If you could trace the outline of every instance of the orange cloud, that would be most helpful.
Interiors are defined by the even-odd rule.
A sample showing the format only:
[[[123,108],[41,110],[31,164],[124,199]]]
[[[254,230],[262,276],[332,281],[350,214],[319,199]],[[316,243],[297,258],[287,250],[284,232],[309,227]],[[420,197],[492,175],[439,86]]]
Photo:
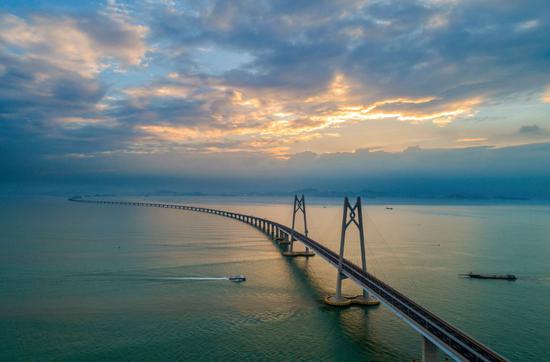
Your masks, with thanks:
[[[488,138],[484,138],[481,137],[477,138],[465,138],[457,139],[457,142],[475,143],[479,142],[483,142],[488,140]]]
[[[180,127],[161,125],[141,125],[136,127],[139,130],[153,136],[158,139],[175,142],[202,141],[225,137],[226,133],[216,129],[201,129],[186,127]]]
[[[260,151],[281,156],[289,153],[293,145],[325,137],[334,137],[336,128],[342,128],[362,121],[389,119],[412,123],[428,123],[443,126],[460,117],[469,117],[475,113],[475,107],[483,101],[480,97],[451,102],[447,102],[434,96],[426,97],[403,97],[383,99],[362,105],[358,92],[353,92],[354,84],[340,74],[336,74],[333,80],[326,89],[304,99],[298,94],[282,91],[257,89],[235,88],[222,83],[219,79],[211,78],[209,80],[171,76],[170,84],[159,84],[146,87],[126,89],[125,93],[132,98],[141,99],[146,103],[148,98],[176,97],[186,99],[200,100],[200,110],[204,118],[200,125],[191,127],[177,124],[187,116],[181,119],[162,120],[165,124],[142,124],[136,128],[147,136],[141,137],[138,141],[144,143],[160,140],[188,146],[200,143],[225,143],[225,148],[203,148],[204,153],[214,150],[227,152],[246,149]],[[144,120],[148,123],[155,118]]]
[[[192,90],[190,87],[179,85],[162,85],[164,86],[142,87],[129,88],[123,91],[131,97],[135,98],[152,97],[164,97],[183,98],[187,98],[190,94]]]
[[[81,28],[76,19],[69,17],[56,17],[34,16],[28,21],[13,15],[0,15],[0,42],[15,48],[22,49],[26,52],[22,57],[31,60],[38,59],[61,69],[72,71],[88,78],[94,77],[100,71],[111,66],[109,62],[114,61],[118,62],[120,67],[132,65],[139,65],[148,49],[144,39],[149,29],[144,26],[132,24],[119,17],[112,17],[106,16],[106,23],[123,38],[124,42],[113,43],[102,41]]]
[[[550,85],[548,85],[544,91],[541,97],[541,101],[545,103],[550,103]]]

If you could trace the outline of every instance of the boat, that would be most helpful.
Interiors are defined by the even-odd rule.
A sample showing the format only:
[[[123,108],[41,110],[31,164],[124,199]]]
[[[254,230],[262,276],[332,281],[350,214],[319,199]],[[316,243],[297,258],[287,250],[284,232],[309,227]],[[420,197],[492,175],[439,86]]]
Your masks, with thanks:
[[[233,276],[229,276],[227,279],[233,282],[242,282],[246,281],[246,277],[243,275],[237,275]]]
[[[473,273],[471,272],[467,274],[460,274],[458,275],[467,276],[476,279],[489,279],[508,280],[516,280],[517,278],[515,275],[511,274],[485,274]]]
[[[386,207],[387,210],[393,210],[393,207]]]

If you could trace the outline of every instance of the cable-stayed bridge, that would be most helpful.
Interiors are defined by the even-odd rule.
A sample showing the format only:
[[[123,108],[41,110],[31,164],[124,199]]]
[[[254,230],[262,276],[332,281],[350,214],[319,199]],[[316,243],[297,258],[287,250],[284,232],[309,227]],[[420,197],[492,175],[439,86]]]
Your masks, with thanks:
[[[228,211],[202,207],[175,204],[146,202],[99,200],[76,197],[68,199],[73,202],[164,208],[199,212],[217,215],[241,221],[254,227],[273,239],[287,246],[287,250],[282,254],[291,257],[300,256],[309,257],[317,254],[338,270],[336,295],[325,298],[327,305],[344,306],[354,302],[367,305],[381,303],[419,333],[423,336],[422,352],[423,361],[439,361],[438,349],[457,361],[506,361],[505,358],[404,295],[366,270],[366,263],[361,204],[359,197],[353,207],[345,198],[340,252],[336,253],[320,243],[308,237],[305,200],[302,194],[302,198],[294,197],[293,221],[291,227],[264,218]],[[358,227],[360,236],[362,263],[361,267],[344,258],[344,248],[346,236],[346,230],[351,224]],[[364,295],[357,300],[351,300],[341,295],[341,284],[343,278],[349,278],[364,290]],[[301,233],[295,230],[296,214],[303,213],[305,232]],[[294,251],[293,246],[296,241],[301,242],[306,247],[305,251]]]

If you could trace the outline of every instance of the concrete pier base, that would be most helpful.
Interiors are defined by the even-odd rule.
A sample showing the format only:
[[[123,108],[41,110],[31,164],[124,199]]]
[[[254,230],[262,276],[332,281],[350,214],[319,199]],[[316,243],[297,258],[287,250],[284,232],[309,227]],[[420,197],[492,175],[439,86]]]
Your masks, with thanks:
[[[365,305],[372,306],[379,305],[380,301],[377,299],[371,296],[369,296],[360,295],[350,298],[352,303],[352,304]]]
[[[343,307],[354,305],[375,306],[380,304],[380,301],[373,297],[369,296],[366,297],[362,295],[356,296],[344,296],[338,297],[334,295],[325,296],[324,303],[332,306]]]
[[[329,295],[324,298],[324,301],[326,305],[341,307],[350,306],[352,303],[351,299],[341,296],[339,297],[335,295]]]
[[[438,362],[439,360],[439,352],[437,346],[431,342],[431,341],[424,337],[423,336],[422,349],[422,361],[425,362]]]
[[[315,256],[315,253],[311,251],[307,250],[309,251],[286,251],[282,252],[283,257],[284,256],[291,257],[311,257]]]

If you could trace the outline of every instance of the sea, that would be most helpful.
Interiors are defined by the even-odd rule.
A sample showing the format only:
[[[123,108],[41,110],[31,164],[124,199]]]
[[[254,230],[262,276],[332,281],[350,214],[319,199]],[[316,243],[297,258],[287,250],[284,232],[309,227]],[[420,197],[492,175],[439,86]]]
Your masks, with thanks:
[[[335,292],[336,270],[320,257],[302,258],[283,257],[279,246],[252,226],[219,216],[171,209],[74,203],[63,197],[25,196],[1,196],[0,207],[0,361],[160,361],[173,360],[206,361],[216,360],[231,361],[409,361],[421,358],[421,336],[384,306],[337,308],[325,305],[322,298]],[[452,324],[512,361],[550,361],[550,203],[490,201],[363,199],[368,271]],[[292,217],[292,197],[165,197],[117,196],[108,199],[150,201],[203,206],[256,215],[290,225]],[[310,198],[306,195],[309,236],[336,251],[339,247],[343,200],[338,198]],[[459,275],[466,272],[516,274],[517,281],[468,279]],[[350,227],[344,256],[360,263],[357,233]],[[361,292],[350,280],[343,281],[344,294],[355,295]],[[247,280],[237,284],[222,278],[242,274]],[[298,218],[297,229],[303,231],[302,219]]]

